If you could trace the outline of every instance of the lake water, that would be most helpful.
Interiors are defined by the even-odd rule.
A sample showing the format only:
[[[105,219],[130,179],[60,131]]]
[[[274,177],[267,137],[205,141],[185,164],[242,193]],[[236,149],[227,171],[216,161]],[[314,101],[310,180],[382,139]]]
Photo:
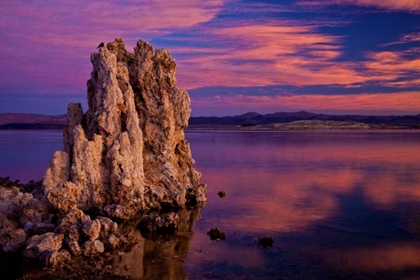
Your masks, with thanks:
[[[196,169],[202,173],[202,182],[208,184],[208,202],[199,212],[183,215],[186,224],[173,240],[155,240],[145,237],[135,251],[115,259],[115,267],[123,274],[138,279],[365,279],[420,279],[420,131],[295,131],[291,132],[187,131],[186,136],[190,143]],[[54,131],[0,131],[0,176],[8,176],[26,182],[32,179],[41,179],[54,151],[62,148],[62,133]],[[227,233],[226,241],[211,241],[206,233],[216,226]],[[258,237],[273,236],[274,246],[267,249],[258,244]],[[216,196],[221,189],[228,194],[223,198]],[[120,269],[124,263],[130,263],[131,270]]]

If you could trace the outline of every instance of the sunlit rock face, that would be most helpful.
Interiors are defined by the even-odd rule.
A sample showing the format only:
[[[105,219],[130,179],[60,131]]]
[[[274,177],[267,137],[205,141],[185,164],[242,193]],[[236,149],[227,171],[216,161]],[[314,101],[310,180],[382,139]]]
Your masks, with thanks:
[[[89,109],[84,114],[80,104],[68,104],[67,126],[64,132],[64,151],[57,151],[43,179],[44,197],[57,210],[64,213],[72,209],[105,213],[111,218],[126,219],[134,218],[139,211],[151,208],[158,209],[162,206],[182,206],[189,202],[206,201],[206,186],[199,184],[200,173],[194,170],[189,144],[185,138],[184,133],[190,114],[190,101],[187,92],[176,86],[175,71],[176,63],[167,51],[162,49],[154,50],[150,44],[142,40],[138,41],[133,53],[126,51],[123,39],[117,39],[100,49],[99,53],[92,53],[91,58],[93,69],[90,79],[87,83]]]

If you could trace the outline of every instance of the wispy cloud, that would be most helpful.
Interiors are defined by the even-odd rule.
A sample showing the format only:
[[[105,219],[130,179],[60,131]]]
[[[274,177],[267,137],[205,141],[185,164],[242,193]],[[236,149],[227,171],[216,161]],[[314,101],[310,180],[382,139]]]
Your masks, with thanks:
[[[1,45],[0,93],[43,94],[83,93],[91,71],[89,55],[101,41],[108,42],[117,37],[124,38],[129,51],[139,38],[151,41],[155,46],[167,48],[176,59],[178,86],[189,89],[220,87],[248,87],[287,86],[300,87],[325,85],[347,88],[377,85],[397,88],[419,86],[419,48],[413,47],[420,39],[419,32],[408,31],[394,42],[384,43],[363,53],[356,59],[348,55],[348,35],[344,32],[354,19],[348,17],[343,19],[331,18],[324,13],[314,17],[317,12],[302,12],[302,6],[244,2],[237,0],[184,1],[176,0],[168,2],[163,0],[93,1],[20,1],[0,1],[1,18],[0,29],[3,35]],[[267,96],[263,90],[254,94],[254,104],[264,106],[265,102],[280,102],[269,98],[287,98],[274,93]],[[305,1],[315,5],[335,4],[350,5],[351,1]],[[233,93],[225,97],[223,93],[207,95],[228,99],[237,96],[236,108],[242,106],[240,95]],[[314,109],[303,94],[302,100],[309,108],[297,105],[292,108]],[[353,4],[381,6],[370,1],[356,0]],[[391,8],[401,6],[395,1],[382,1]],[[204,98],[198,95],[192,103],[206,102]],[[295,100],[290,96],[285,103]]]
[[[397,45],[402,44],[406,44],[420,41],[420,32],[414,32],[416,33],[412,33],[401,36],[401,37],[398,41],[384,44],[382,46],[386,47],[387,46]]]
[[[321,33],[317,30],[317,26],[298,24],[294,21],[280,20],[273,20],[264,24],[256,24],[250,23],[229,27],[207,29],[206,32],[216,40],[223,43],[214,50],[207,52],[208,48],[201,48],[189,49],[193,54],[199,52],[201,56],[181,57],[178,61],[183,68],[179,70],[183,87],[194,88],[205,86],[250,86],[283,84],[294,85],[335,84],[345,85],[367,81],[369,78],[358,72],[356,64],[349,62],[337,62],[336,59],[342,55],[340,37]],[[179,53],[185,49],[173,48],[174,54]]]
[[[108,42],[117,37],[124,37],[128,46],[133,46],[139,38],[150,39],[156,34],[160,35],[180,29],[191,27],[210,20],[216,16],[224,2],[223,0],[212,0],[203,2],[198,0],[186,1],[140,0],[124,1],[72,1],[62,2],[47,0],[45,1],[4,1],[0,2],[1,18],[0,31],[4,34],[1,43],[1,61],[4,68],[9,70],[1,73],[0,81],[4,90],[23,81],[34,84],[47,84],[48,80],[53,83],[48,89],[40,92],[72,92],[84,90],[84,84],[90,73],[89,53],[95,50],[96,46],[103,41]],[[62,83],[56,87],[54,82]],[[33,92],[39,92],[36,86]]]
[[[403,51],[385,51],[367,54],[368,60],[364,64],[368,72],[378,76],[393,77],[395,78],[383,82],[383,85],[398,87],[407,87],[420,86],[419,80],[420,70],[420,57],[419,59],[420,49],[410,49]]]
[[[373,94],[369,93],[353,95],[339,94],[335,95],[313,94],[287,95],[272,96],[256,95],[245,96],[241,95],[223,96],[219,95],[211,97],[195,98],[191,102],[199,111],[199,108],[213,108],[213,110],[226,107],[237,108],[244,108],[245,112],[251,106],[266,110],[277,111],[283,110],[287,111],[300,110],[307,110],[316,112],[323,111],[336,111],[347,112],[351,111],[358,112],[401,112],[405,111],[407,112],[418,113],[420,101],[420,92],[400,92],[396,93],[381,93]]]

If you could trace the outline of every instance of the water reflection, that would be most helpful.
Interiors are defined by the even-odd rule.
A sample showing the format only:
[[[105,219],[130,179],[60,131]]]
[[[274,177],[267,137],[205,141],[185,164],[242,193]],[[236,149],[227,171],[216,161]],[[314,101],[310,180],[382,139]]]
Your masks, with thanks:
[[[114,256],[111,264],[114,269],[114,274],[122,276],[128,276],[132,279],[188,279],[187,272],[183,269],[182,265],[185,261],[189,250],[191,240],[193,233],[192,229],[195,223],[200,217],[199,212],[203,205],[197,207],[186,209],[181,209],[175,214],[179,215],[180,221],[175,231],[149,232],[141,234],[139,229],[134,230],[134,234],[140,241],[130,252],[119,253]],[[129,228],[125,231],[133,230],[133,228]]]
[[[340,264],[341,268],[351,271],[375,272],[400,271],[416,269],[419,270],[420,266],[420,261],[419,257],[420,253],[420,244],[409,242],[401,242],[370,248],[356,248],[344,251],[330,250],[324,253],[329,257],[323,256],[325,261],[334,265]]]
[[[16,131],[0,130],[0,176],[4,177],[9,176],[15,179],[19,179],[22,183],[26,183],[32,180],[36,181],[41,180],[48,166],[53,154],[57,150],[62,150],[63,146],[62,139],[62,130],[40,131]]]
[[[196,222],[197,214],[183,215],[181,221],[185,223],[174,236],[142,236],[137,232],[140,242],[133,251],[114,256],[112,266],[119,274],[129,276],[135,279],[248,279],[420,279],[420,211],[420,133],[416,131],[375,131],[235,132],[189,132],[185,133],[190,143],[196,169],[202,173],[202,182],[208,184],[208,202],[201,212],[202,218]],[[0,168],[9,165],[19,166],[19,170],[31,169],[18,164],[25,155],[11,157],[13,145],[8,141],[10,151],[0,150],[9,160],[0,162]],[[218,227],[227,233],[226,241],[211,241],[207,233],[212,227]],[[272,248],[265,249],[258,245],[258,236],[272,236],[275,242]],[[47,157],[46,167],[53,151],[61,148],[61,134],[57,147],[53,147]],[[216,194],[223,189],[227,192],[223,199]],[[29,152],[36,147],[22,149]],[[18,176],[9,175],[16,179],[23,179]]]
[[[218,271],[220,278],[228,277],[231,273],[253,275],[250,279],[266,276],[306,279],[333,279],[337,276],[350,280],[354,273],[363,278],[393,279],[412,274],[413,270],[420,269],[420,263],[412,259],[419,244],[409,225],[410,213],[420,205],[420,133],[404,131],[356,132],[314,132],[232,132],[192,133],[188,134],[197,167],[203,174],[202,180],[209,184],[209,201],[202,213],[204,219],[196,225],[196,230],[201,232],[216,225],[228,233],[226,244],[217,244],[217,252],[196,233],[192,244],[198,243],[209,250],[208,255],[187,267],[197,277],[196,271],[201,269],[202,275],[213,270]],[[275,236],[274,250],[262,251],[256,245],[257,237],[267,235]],[[254,268],[242,269],[250,263],[237,255],[254,258]],[[226,190],[227,196],[222,200],[215,196],[220,189]],[[219,251],[230,256],[217,261]],[[399,261],[391,264],[398,254]],[[208,265],[210,259],[215,262],[213,266]],[[384,270],[389,274],[379,276]],[[303,276],[297,271],[306,271]]]
[[[283,136],[270,133],[265,135],[243,134],[226,137],[221,134],[208,136],[217,139],[215,146],[209,147],[205,144],[192,142],[193,153],[197,162],[197,168],[203,172],[203,180],[209,184],[209,194],[218,190],[212,187],[227,190],[230,198],[228,203],[222,203],[218,200],[208,208],[218,214],[222,212],[235,217],[230,220],[226,219],[233,229],[238,230],[244,227],[248,230],[258,232],[262,230],[293,231],[304,229],[314,223],[333,217],[339,208],[337,196],[348,195],[360,191],[375,209],[391,209],[399,203],[407,201],[420,201],[420,145],[419,134],[404,134],[404,137],[410,136],[407,141],[401,140],[399,135],[389,135],[377,142],[373,141],[370,134],[364,135],[345,133],[341,135],[327,135],[326,139],[315,133],[315,138],[307,133],[300,136],[296,142],[292,142],[294,135],[289,135],[284,141]],[[211,166],[207,166],[205,162],[211,162]],[[225,137],[219,140],[214,136]]]

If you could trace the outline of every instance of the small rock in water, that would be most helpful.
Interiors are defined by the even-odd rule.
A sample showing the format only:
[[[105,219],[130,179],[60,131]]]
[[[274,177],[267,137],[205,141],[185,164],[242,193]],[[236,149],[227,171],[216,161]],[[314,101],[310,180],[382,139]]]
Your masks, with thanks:
[[[209,232],[206,233],[210,236],[211,240],[226,240],[226,232],[222,231],[217,227],[213,227]]]
[[[218,196],[222,198],[226,196],[226,191],[222,190],[223,191],[219,191]]]
[[[273,238],[271,236],[267,236],[263,238],[258,237],[259,241],[258,245],[260,245],[260,244],[266,249],[268,249],[268,247],[272,247],[274,242]]]

